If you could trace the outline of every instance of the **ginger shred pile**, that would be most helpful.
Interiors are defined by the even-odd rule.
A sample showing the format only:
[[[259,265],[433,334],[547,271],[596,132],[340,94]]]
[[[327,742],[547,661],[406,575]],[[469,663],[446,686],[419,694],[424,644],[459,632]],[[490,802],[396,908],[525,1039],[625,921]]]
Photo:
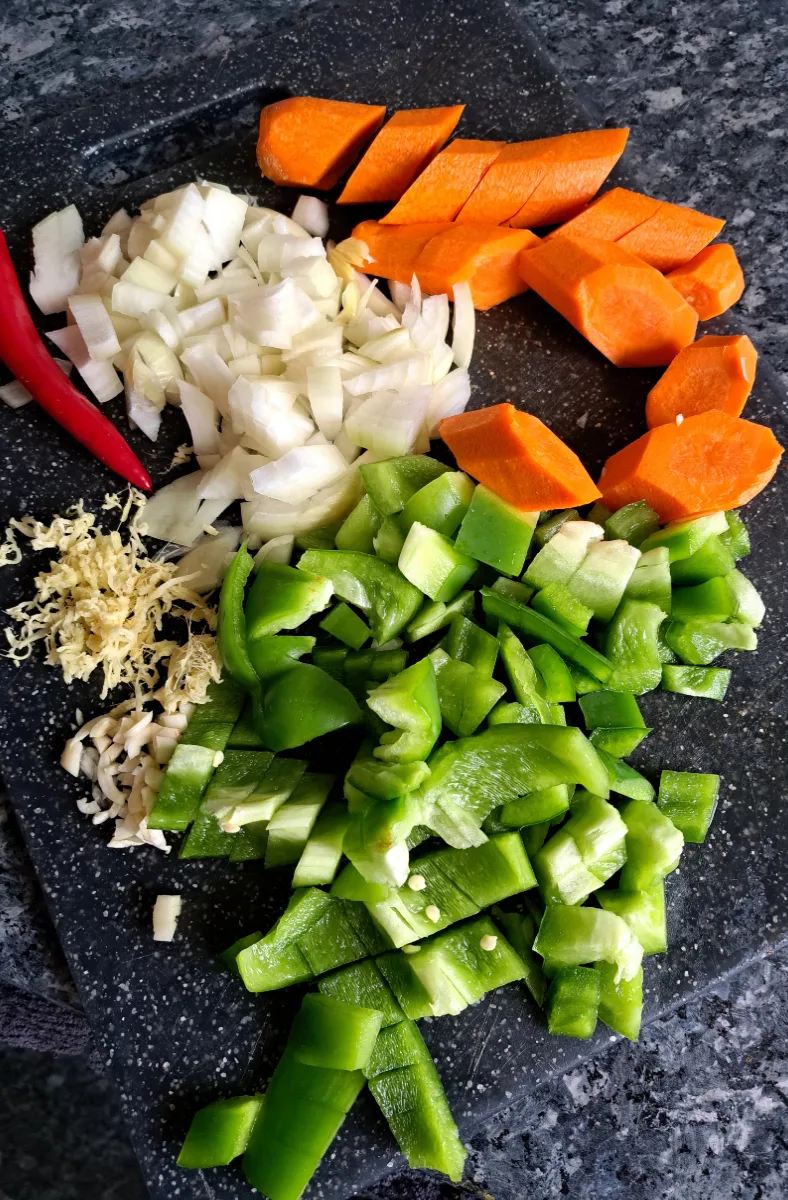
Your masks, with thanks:
[[[105,497],[104,510],[120,509],[118,528],[107,533],[98,528],[95,515],[85,511],[81,501],[47,525],[31,517],[11,520],[0,554],[3,563],[19,562],[18,534],[28,539],[33,550],[54,550],[58,554],[35,579],[35,595],[7,611],[20,629],[6,628],[7,654],[17,665],[29,657],[36,642],[44,641],[48,664],[61,667],[66,682],[88,679],[97,669],[103,673],[102,697],[119,685],[132,685],[138,697],[153,691],[158,681],[160,663],[172,663],[160,700],[170,712],[182,698],[201,703],[210,680],[218,677],[219,666],[212,634],[192,635],[185,646],[160,636],[164,619],[168,614],[215,628],[216,614],[188,584],[188,580],[176,577],[177,563],[151,560],[142,539],[145,496],[132,489],[124,503],[117,495]]]

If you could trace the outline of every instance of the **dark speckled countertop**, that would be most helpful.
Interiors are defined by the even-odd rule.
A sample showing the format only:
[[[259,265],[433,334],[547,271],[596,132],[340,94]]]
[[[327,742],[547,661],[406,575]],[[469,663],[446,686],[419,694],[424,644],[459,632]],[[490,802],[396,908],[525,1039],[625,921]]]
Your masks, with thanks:
[[[579,1200],[780,1200],[788,1194],[788,950],[785,946],[670,1016],[650,1024],[635,1047],[618,1045],[596,1061],[537,1089],[526,1101],[503,1113],[472,1143],[468,1177],[474,1189],[504,1200],[570,1197]],[[529,21],[569,84],[594,116],[632,127],[631,149],[657,194],[726,216],[749,283],[740,308],[756,344],[788,386],[787,238],[788,14],[784,0],[605,0],[522,0],[511,5]],[[109,1083],[94,1070],[78,1000],[55,943],[12,819],[0,799],[0,1044],[0,1120],[0,1200],[142,1200],[144,1190],[121,1126]],[[310,4],[298,0],[120,0],[111,6],[91,0],[5,0],[0,7],[0,130],[35,122],[130,82],[230,54],[240,40],[263,40],[270,23],[307,15]],[[380,1186],[375,1197],[459,1197],[458,1189],[407,1174]]]

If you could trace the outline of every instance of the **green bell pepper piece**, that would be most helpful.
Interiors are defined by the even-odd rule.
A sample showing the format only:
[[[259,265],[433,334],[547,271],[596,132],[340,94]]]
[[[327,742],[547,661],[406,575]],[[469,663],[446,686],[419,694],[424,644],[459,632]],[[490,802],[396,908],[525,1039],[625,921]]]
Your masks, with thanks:
[[[373,540],[373,548],[376,555],[383,560],[392,564],[396,565],[405,542],[406,534],[401,513],[384,518]]]
[[[697,619],[685,622],[670,621],[665,632],[666,641],[683,662],[689,665],[708,665],[727,650],[754,651],[757,647],[757,635],[749,625],[738,623],[726,623]]]
[[[600,994],[600,976],[593,967],[562,967],[556,973],[550,985],[546,1000],[546,1013],[549,1032],[584,1039],[592,1037],[596,1027]]]
[[[638,800],[653,801],[656,795],[655,790],[649,781],[632,767],[613,756],[597,745],[598,754],[607,769],[611,791]]]
[[[440,714],[447,727],[459,737],[467,737],[475,731],[505,692],[505,686],[473,668],[470,664],[453,659],[441,649],[435,649],[429,657],[436,677]]]
[[[229,858],[233,847],[234,837],[222,830],[216,818],[210,813],[198,812],[179,850],[178,859]]]
[[[752,583],[737,569],[725,577],[725,581],[732,591],[736,601],[735,620],[756,628],[762,624],[766,610],[764,602]]]
[[[609,660],[543,615],[526,607],[507,600],[486,587],[481,591],[483,610],[491,617],[503,622],[526,636],[531,641],[550,644],[563,659],[571,661],[604,684],[613,670]]]
[[[641,967],[631,979],[617,979],[615,968],[611,964],[600,962],[595,965],[600,978],[600,998],[598,1014],[600,1020],[615,1032],[633,1041],[638,1039],[641,1025],[643,1001],[643,972]]]
[[[349,690],[316,666],[297,663],[271,682],[262,699],[258,729],[262,742],[270,749],[277,751],[294,748],[348,725],[360,724],[362,717],[361,710]]]
[[[470,478],[461,471],[448,471],[428,483],[410,498],[402,511],[401,519],[405,535],[414,523],[418,522],[449,538],[454,536],[465,517],[474,495],[475,486]]]
[[[611,619],[619,604],[640,557],[640,551],[624,540],[592,542],[588,552],[577,570],[566,585],[573,597],[590,610],[599,621],[606,622]]]
[[[312,993],[304,997],[301,1008],[294,1022],[289,1041],[295,1060],[307,1066],[347,1071],[362,1070],[368,1066],[382,1023],[383,1015],[379,1010],[348,1003],[320,993]]]
[[[395,566],[369,554],[338,551],[308,551],[301,558],[298,569],[328,578],[339,598],[360,609],[365,613],[375,639],[381,645],[398,636],[420,608],[423,598],[419,590],[405,579]]]
[[[676,588],[673,592],[671,616],[674,621],[689,621],[695,619],[724,622],[735,615],[738,607],[736,596],[725,578],[717,577],[697,586]]]
[[[537,707],[536,703],[524,704],[513,702],[499,701],[488,715],[488,725],[531,724],[560,724],[564,723],[552,719],[552,711],[548,714],[551,719],[543,722],[542,717],[544,710]],[[552,709],[548,704],[547,708]]]
[[[193,1118],[177,1160],[178,1166],[191,1169],[201,1169],[227,1165],[246,1150],[252,1129],[259,1115],[264,1099],[262,1094],[248,1096],[241,1096],[217,1101],[197,1111]]]
[[[591,506],[585,519],[599,525],[604,526],[609,518],[613,515],[610,509],[598,501]]]
[[[329,803],[322,810],[303,850],[294,872],[292,883],[293,888],[327,885],[332,883],[337,873],[343,852],[343,842],[349,821],[349,814],[343,804]]]
[[[725,513],[728,530],[719,535],[720,541],[728,548],[737,560],[747,556],[750,552],[751,547],[749,534],[743,521],[737,511],[732,510]]]
[[[321,811],[335,782],[334,775],[305,773],[291,794],[269,821],[265,860],[265,868],[273,868],[297,863],[306,845]]]
[[[369,496],[365,494],[340,527],[335,536],[334,543],[337,550],[362,552],[372,554],[374,549],[373,540],[379,529],[383,519],[382,515],[377,509]]]
[[[259,679],[248,656],[246,620],[244,613],[244,597],[246,582],[253,569],[254,561],[248,553],[245,541],[237,552],[226,572],[220,592],[217,631],[217,639],[222,661],[227,671],[237,684],[251,692],[259,688]]]
[[[555,583],[567,584],[580,566],[592,543],[602,539],[604,531],[598,526],[588,521],[573,520],[565,523],[538,552],[529,565],[522,580],[529,585],[541,590]]]
[[[672,586],[669,553],[666,547],[657,547],[642,554],[628,582],[624,594],[625,598],[645,601],[658,605],[666,615],[670,615],[672,599]]]
[[[431,602],[425,603],[415,618],[408,626],[405,632],[406,641],[414,642],[434,633],[448,625],[456,615],[469,616],[473,615],[475,603],[475,594],[471,591],[462,591],[448,604],[441,602]]]
[[[522,960],[526,968],[524,981],[537,1004],[543,1006],[548,984],[543,972],[541,962],[532,949],[536,928],[531,915],[514,912],[504,912],[496,907],[492,913],[493,918],[514,950]]]
[[[246,625],[249,639],[254,640],[286,630],[298,628],[312,615],[323,610],[328,606],[335,589],[329,579],[307,574],[309,568],[303,565],[310,555],[332,554],[337,552],[312,550],[303,555],[298,569],[279,563],[263,562],[257,574],[246,603]]]
[[[176,747],[168,765],[152,810],[148,817],[148,828],[178,831],[185,830],[197,814],[203,793],[213,772],[216,751],[207,747],[180,743]]]
[[[570,832],[564,827],[553,833],[534,856],[533,864],[539,885],[540,894],[546,905],[562,904],[574,906],[583,902],[596,890],[602,887],[603,882],[584,862],[578,846]]]
[[[528,794],[505,804],[500,811],[500,821],[505,826],[520,828],[552,822],[569,810],[569,787],[565,784],[556,786]]]
[[[345,664],[349,652],[345,647],[331,646],[315,646],[312,653],[312,660],[314,665],[325,671],[334,678],[341,682],[343,681]]]
[[[203,810],[206,815],[217,817],[222,822],[231,811],[253,794],[266,777],[272,766],[274,755],[268,751],[246,750],[227,750],[221,763],[215,772],[203,798]]]
[[[596,899],[602,908],[619,916],[626,922],[641,945],[645,955],[665,952],[667,948],[667,931],[663,880],[659,879],[649,891],[627,892],[621,890],[603,889],[596,894]]]
[[[588,794],[577,794],[572,800],[571,816],[561,832],[565,832],[573,838],[584,864],[601,882],[605,882],[623,866],[626,854],[626,841],[627,829],[615,807],[599,797]]]
[[[647,727],[600,727],[589,731],[589,740],[596,749],[604,751],[615,758],[619,759],[628,757],[652,730]]]
[[[370,882],[398,887],[405,882],[408,872],[409,854],[406,839],[423,814],[417,794],[412,792],[391,800],[369,799],[363,807],[352,809],[343,845],[344,853],[362,876]]]
[[[528,857],[532,860],[545,841],[552,825],[549,821],[537,825],[524,827],[521,831],[521,838]]]
[[[569,668],[576,691],[578,695],[585,695],[591,692],[601,690],[603,686],[601,682],[581,669],[580,667],[570,661],[567,664]]]
[[[606,681],[607,690],[636,694],[642,694],[659,686],[662,670],[657,635],[666,614],[657,605],[642,601],[625,599],[605,631],[604,649],[607,660],[613,664],[613,672]]]
[[[622,539],[639,548],[644,540],[659,529],[659,519],[657,515],[645,501],[637,501],[622,508],[608,518],[604,524],[606,536],[609,540]]]
[[[529,648],[528,654],[540,678],[544,697],[550,705],[569,703],[576,701],[576,690],[570,669],[558,653],[549,644],[541,644]]]
[[[425,657],[400,673],[393,676],[368,695],[367,702],[369,708],[394,729],[381,737],[381,744],[373,753],[378,759],[405,762],[423,761],[430,753],[440,735],[441,727],[441,716],[435,672],[430,657]]]
[[[504,576],[499,576],[492,586],[492,590],[510,600],[524,605],[528,603],[531,598],[534,594],[534,589],[516,580],[508,578]]]
[[[401,673],[407,665],[407,653],[403,650],[375,651],[371,650],[349,651],[344,660],[343,667],[343,678],[346,685],[356,697],[366,700],[369,685],[376,682],[384,682],[394,675]],[[369,712],[364,716],[372,716]]]
[[[248,701],[233,727],[227,743],[227,749],[261,750],[263,747],[254,725],[253,716],[253,707],[251,701]]]
[[[580,515],[577,509],[559,510],[553,514],[543,513],[538,521],[533,539],[536,546],[540,549],[556,535],[567,521],[580,521]],[[590,513],[588,520],[601,524],[603,523]]]
[[[462,615],[456,615],[451,623],[445,645],[448,654],[454,659],[467,663],[481,674],[492,678],[498,654],[499,644],[496,638]]]
[[[335,637],[353,650],[359,650],[372,635],[368,625],[344,602],[332,609],[329,613],[320,623],[320,627],[326,632]]]
[[[203,807],[205,811],[213,813],[221,823],[240,826],[255,825],[260,822],[267,822],[291,794],[306,770],[306,763],[301,760],[285,758],[274,758],[269,767],[248,792],[231,786],[217,789],[211,797],[206,796]],[[263,753],[257,752],[262,760]]]
[[[304,550],[313,548],[330,549],[335,548],[335,537],[342,525],[341,520],[296,536],[294,545],[299,549]]]
[[[612,965],[614,978],[628,980],[636,977],[641,967],[642,949],[626,922],[614,914],[600,909],[559,904],[548,904],[540,923],[533,949],[544,959],[546,973],[553,975],[561,967],[576,966],[603,961]]]
[[[685,842],[699,844],[704,842],[718,803],[720,784],[720,775],[691,772],[678,772],[663,770],[661,774],[657,804],[660,809],[682,833]]]
[[[539,722],[550,723],[549,703],[539,693],[541,681],[531,659],[517,637],[505,622],[500,622],[498,629],[498,638],[501,656],[513,692],[518,702],[528,708],[537,711]]]
[[[534,609],[574,636],[579,638],[584,635],[594,614],[592,610],[575,597],[566,585],[561,583],[553,583],[536,593],[532,598],[531,602]]]
[[[735,557],[719,536],[711,536],[692,556],[672,563],[670,569],[672,584],[677,587],[696,586],[715,578],[725,576],[735,569]]]
[[[652,802],[633,798],[621,808],[621,816],[627,826],[626,850],[627,858],[620,877],[620,887],[626,891],[647,891],[678,866],[685,840],[680,830],[675,827],[670,819]]]
[[[416,455],[390,459],[361,466],[360,471],[367,493],[378,511],[385,516],[401,512],[411,497],[437,477],[450,471],[450,467],[427,456]]]
[[[208,689],[205,703],[196,706],[190,715],[187,726],[178,745],[198,745],[207,747],[215,751],[224,751],[229,741],[233,729],[247,700],[247,693],[230,679],[224,679],[218,683],[211,683]]]
[[[409,531],[398,562],[400,572],[417,588],[432,600],[446,602],[451,601],[475,573],[478,565],[475,560],[457,550],[452,542],[447,538],[419,522],[414,522]]]
[[[311,653],[316,639],[310,636],[300,635],[271,635],[254,640],[247,640],[248,656],[260,681],[266,682],[288,669],[302,657]]]
[[[522,573],[539,514],[520,510],[480,483],[473,493],[470,505],[462,521],[456,541],[457,548],[471,557],[492,567],[505,575],[518,576]]]
[[[587,730],[603,727],[646,727],[635,697],[624,693],[602,690],[580,698],[579,702]]]
[[[424,762],[418,761],[406,762],[387,760],[383,761],[375,755],[376,749],[371,740],[364,740],[348,770],[345,780],[345,793],[349,800],[359,792],[368,798],[391,800],[415,790],[429,777],[429,770]]]
[[[722,668],[664,665],[662,671],[662,686],[663,690],[675,693],[706,698],[720,701],[724,699],[731,680],[731,670]]]
[[[712,536],[724,533],[729,529],[724,511],[671,522],[646,538],[640,547],[643,553],[658,546],[666,546],[669,550],[671,565],[679,560],[689,558]]]

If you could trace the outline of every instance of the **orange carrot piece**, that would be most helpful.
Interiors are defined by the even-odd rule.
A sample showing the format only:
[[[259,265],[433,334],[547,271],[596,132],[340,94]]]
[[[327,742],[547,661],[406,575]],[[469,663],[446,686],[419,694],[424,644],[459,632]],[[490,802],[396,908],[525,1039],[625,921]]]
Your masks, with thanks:
[[[577,215],[596,193],[622,154],[628,137],[629,129],[621,128],[578,132],[542,140],[544,148],[542,156],[547,168],[544,175],[531,195],[508,222],[518,228],[534,228],[566,221]]]
[[[599,498],[600,492],[574,452],[535,416],[517,410],[508,402],[447,418],[441,422],[440,434],[453,453],[459,467],[512,504],[525,511],[565,508],[588,503]]]
[[[646,421],[649,428],[674,421],[680,415],[685,418],[709,410],[724,411],[735,417],[740,415],[752,388],[756,372],[757,352],[747,335],[705,336],[684,349],[676,356],[648,395],[646,403]]]
[[[359,223],[353,230],[353,236],[366,244],[371,257],[363,269],[367,274],[410,284],[415,270],[416,260],[423,249],[435,236],[453,228],[451,223],[439,222],[398,226],[387,226],[371,220]]]
[[[607,460],[600,479],[603,504],[614,510],[638,500],[645,500],[665,522],[713,511],[732,509],[743,505],[763,490],[775,474],[783,450],[769,428],[720,411],[709,411],[686,418],[681,424],[671,423],[658,426]]]
[[[399,111],[389,120],[377,136],[351,175],[338,199],[339,204],[352,204],[397,201],[401,198],[417,176],[432,160],[452,133],[464,111],[464,104],[450,107]]]
[[[486,310],[528,289],[518,270],[519,255],[525,248],[538,242],[537,236],[526,230],[514,230],[501,226],[453,225],[426,243],[416,260],[415,273],[423,290],[430,294],[448,293],[453,299],[453,285],[466,280],[470,285],[473,302],[477,309]]]
[[[654,214],[617,240],[617,244],[663,272],[669,272],[686,263],[698,254],[722,229],[725,222],[690,208],[663,202]]]
[[[457,138],[440,152],[416,179],[391,211],[381,218],[381,223],[399,225],[432,221],[453,221],[485,173],[498,156],[505,143],[501,142]]]
[[[505,145],[458,214],[456,220],[463,224],[485,224],[494,225],[506,223],[522,206],[538,185],[547,169],[538,149],[540,141]]]
[[[667,278],[697,313],[700,320],[704,321],[722,314],[740,299],[745,285],[744,277],[734,249],[730,244],[719,243],[707,247],[688,262],[668,274]]]
[[[622,188],[615,188],[593,201],[585,210],[547,235],[547,240],[558,236],[593,237],[611,241],[617,240],[655,214],[663,202],[648,196]]]
[[[697,325],[697,315],[660,273],[614,243],[598,239],[557,237],[543,242],[521,254],[519,268],[524,280],[615,365],[625,367],[666,365],[685,346],[693,341]]]
[[[385,116],[385,107],[306,97],[292,97],[264,107],[260,115],[257,161],[262,174],[280,186],[298,186],[327,190],[333,187],[381,125]]]

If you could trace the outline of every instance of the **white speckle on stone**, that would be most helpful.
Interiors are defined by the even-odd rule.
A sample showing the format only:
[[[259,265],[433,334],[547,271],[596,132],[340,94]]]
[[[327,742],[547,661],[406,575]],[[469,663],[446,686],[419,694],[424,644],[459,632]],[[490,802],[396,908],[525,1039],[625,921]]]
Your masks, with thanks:
[[[685,102],[683,88],[676,86],[658,90],[647,89],[644,93],[647,111],[654,113],[671,111]]]

